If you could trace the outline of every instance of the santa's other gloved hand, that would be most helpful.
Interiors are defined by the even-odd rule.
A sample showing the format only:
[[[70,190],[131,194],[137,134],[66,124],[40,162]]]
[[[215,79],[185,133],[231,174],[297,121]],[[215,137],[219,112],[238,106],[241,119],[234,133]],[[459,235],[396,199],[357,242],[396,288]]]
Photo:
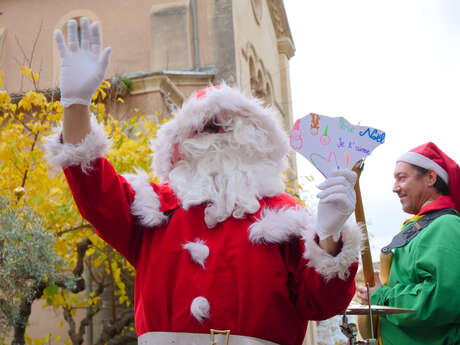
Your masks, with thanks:
[[[90,24],[86,17],[82,17],[80,21],[80,28],[81,38],[79,41],[77,23],[74,19],[67,22],[68,39],[68,46],[67,48],[61,30],[55,30],[55,36],[56,44],[60,57],[61,63],[60,78],[61,102],[65,108],[73,104],[89,105],[93,95],[103,80],[109,63],[110,58],[111,48],[107,48],[101,53],[101,47],[99,27],[97,22]]]
[[[356,195],[354,189],[357,176],[353,171],[347,170],[339,170],[331,173],[329,177],[317,187],[322,191],[317,194],[319,199],[317,219],[317,231],[320,241],[330,236],[336,241],[339,239],[342,227],[348,218],[354,211],[356,202]]]

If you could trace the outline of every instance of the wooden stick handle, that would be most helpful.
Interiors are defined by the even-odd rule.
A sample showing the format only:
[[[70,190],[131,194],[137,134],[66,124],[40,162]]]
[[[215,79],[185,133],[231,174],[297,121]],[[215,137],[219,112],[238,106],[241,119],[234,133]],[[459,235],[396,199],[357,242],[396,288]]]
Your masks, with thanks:
[[[387,285],[389,280],[390,271],[392,263],[393,257],[393,253],[391,252],[387,254],[380,253],[380,269],[379,276],[380,280],[383,285]]]
[[[361,223],[362,229],[362,244],[364,247],[361,252],[361,255],[363,267],[364,281],[371,287],[375,286],[373,264],[371,254],[366,223],[364,212],[363,205],[360,188],[359,179],[362,171],[363,165],[361,161],[354,166],[352,170],[357,173],[357,180],[355,186],[356,199],[355,216],[357,223]]]

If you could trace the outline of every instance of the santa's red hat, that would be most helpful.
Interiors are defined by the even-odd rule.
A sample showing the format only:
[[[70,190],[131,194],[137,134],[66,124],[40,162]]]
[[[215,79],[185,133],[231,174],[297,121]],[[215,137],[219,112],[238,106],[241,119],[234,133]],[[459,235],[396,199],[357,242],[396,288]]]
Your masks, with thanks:
[[[427,169],[433,169],[441,179],[448,185],[449,189],[450,195],[456,205],[456,209],[460,212],[460,169],[459,165],[442,151],[432,142],[427,143],[419,146],[403,154],[397,161],[400,161],[412,164]]]
[[[153,140],[151,145],[154,154],[152,167],[156,175],[160,177],[160,180],[166,182],[173,165],[174,149],[195,132],[200,130],[210,119],[220,114],[229,113],[233,115],[246,118],[268,135],[273,146],[273,150],[269,153],[268,158],[281,165],[289,149],[289,143],[287,133],[281,128],[274,108],[264,106],[262,100],[246,96],[239,90],[223,83],[200,90],[188,98],[172,120],[164,124],[157,133],[157,138]]]

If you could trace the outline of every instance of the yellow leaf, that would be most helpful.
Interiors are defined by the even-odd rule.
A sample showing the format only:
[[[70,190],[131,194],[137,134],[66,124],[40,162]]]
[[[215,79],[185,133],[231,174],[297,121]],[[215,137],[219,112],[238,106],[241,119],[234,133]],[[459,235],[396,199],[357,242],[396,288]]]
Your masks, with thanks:
[[[31,69],[23,65],[22,67],[21,65],[21,71],[23,75],[30,78],[32,74],[32,73]]]
[[[33,77],[34,81],[38,81],[39,77],[39,74],[34,72],[33,75]]]
[[[118,97],[117,100],[118,101],[121,103],[124,103],[124,100],[120,97]],[[1,87],[1,83],[0,85]]]

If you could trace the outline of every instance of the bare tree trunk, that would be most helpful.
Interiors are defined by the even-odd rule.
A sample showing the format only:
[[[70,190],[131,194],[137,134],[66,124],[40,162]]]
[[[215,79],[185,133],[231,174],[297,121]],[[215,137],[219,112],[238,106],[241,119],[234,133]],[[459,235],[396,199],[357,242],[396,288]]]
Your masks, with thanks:
[[[39,281],[35,281],[29,288],[26,293],[22,298],[19,310],[19,320],[17,320],[14,326],[14,336],[11,345],[25,345],[25,333],[28,321],[32,311],[32,305],[34,301],[40,298],[43,294],[44,289],[48,286],[49,282]],[[84,279],[81,276],[83,272],[83,259],[91,242],[88,238],[85,239],[77,244],[77,254],[78,252],[77,264],[73,271],[73,274],[77,279],[75,288],[70,291],[77,293],[85,289]],[[63,288],[67,288],[65,284],[66,279],[62,278],[62,280],[54,283]]]
[[[31,312],[32,303],[37,299],[39,299],[42,295],[44,290],[48,284],[44,282],[34,282],[32,286],[28,289],[26,295],[22,297],[19,312],[20,318],[14,326],[14,337],[11,345],[25,345],[25,332],[27,325]]]

